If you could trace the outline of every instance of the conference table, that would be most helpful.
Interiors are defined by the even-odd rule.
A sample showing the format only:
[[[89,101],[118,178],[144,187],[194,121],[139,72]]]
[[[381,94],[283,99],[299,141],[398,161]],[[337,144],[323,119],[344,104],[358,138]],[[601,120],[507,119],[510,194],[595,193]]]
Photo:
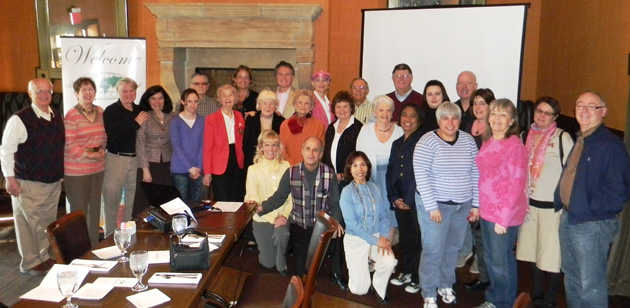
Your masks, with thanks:
[[[218,272],[226,256],[254,214],[243,205],[235,212],[200,212],[194,213],[199,225],[194,229],[211,234],[226,234],[225,238],[218,248],[210,253],[210,267],[206,270],[188,272],[202,273],[201,279],[196,286],[163,284],[157,285],[149,284],[149,290],[157,288],[169,297],[170,301],[156,307],[202,307],[201,296]],[[159,250],[169,250],[170,234],[161,232],[142,219],[149,214],[143,212],[136,219],[136,234],[132,236],[131,244],[127,251],[127,255],[136,250],[154,251]],[[72,302],[82,307],[136,307],[125,298],[138,293],[128,288],[116,287],[101,300],[82,300],[73,298]],[[128,263],[119,263],[106,273],[96,273],[92,272],[83,280],[83,284],[93,282],[100,277],[119,277],[134,278]],[[54,302],[20,299],[13,307],[19,308],[24,307],[60,307],[65,304],[65,299],[61,302]],[[147,271],[142,280],[145,285],[149,279],[155,272],[170,272],[170,266],[167,262],[158,264],[150,264]],[[113,236],[109,236],[92,249],[94,250],[114,245]],[[81,259],[99,260],[99,258],[90,251],[83,255]]]

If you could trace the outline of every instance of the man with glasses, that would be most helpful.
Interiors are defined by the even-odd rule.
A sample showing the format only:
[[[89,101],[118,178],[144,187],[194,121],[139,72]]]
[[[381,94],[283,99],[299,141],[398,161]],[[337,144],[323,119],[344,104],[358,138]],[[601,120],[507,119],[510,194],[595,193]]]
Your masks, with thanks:
[[[426,109],[426,104],[423,95],[413,90],[411,85],[413,80],[413,76],[411,68],[406,63],[402,63],[395,66],[392,73],[392,79],[396,90],[386,95],[394,101],[395,107],[391,121],[394,122],[398,122],[403,105],[409,103],[413,103],[421,107],[421,111]]]
[[[59,112],[51,108],[52,94],[52,84],[49,80],[41,78],[32,80],[28,83],[28,91],[32,104],[15,113],[8,121],[2,139],[0,154],[2,171],[6,179],[6,190],[11,196],[18,250],[21,256],[20,271],[34,275],[45,275],[55,262],[48,255],[49,245],[44,229],[57,218],[57,208],[61,191],[61,181],[64,175],[64,155],[65,137],[63,119]]]
[[[362,78],[358,77],[352,80],[350,86],[350,91],[355,103],[355,110],[354,117],[358,120],[365,124],[373,117],[373,105],[368,101],[367,96],[369,93],[369,87],[367,81]]]
[[[192,75],[190,82],[189,87],[197,91],[199,98],[199,104],[196,112],[201,115],[205,117],[219,110],[220,106],[216,100],[210,96],[205,95],[209,89],[209,77],[204,73],[197,72]],[[174,112],[179,112],[181,101],[180,99],[174,108]]]
[[[608,289],[606,281],[606,270],[609,248],[619,229],[619,220],[618,213],[622,210],[624,202],[630,199],[630,159],[622,141],[603,124],[603,120],[607,113],[606,103],[599,93],[589,91],[580,95],[576,102],[575,115],[580,127],[575,145],[569,155],[554,196],[555,211],[563,210],[560,223],[561,268],[565,275],[564,284],[568,307],[608,307]]]

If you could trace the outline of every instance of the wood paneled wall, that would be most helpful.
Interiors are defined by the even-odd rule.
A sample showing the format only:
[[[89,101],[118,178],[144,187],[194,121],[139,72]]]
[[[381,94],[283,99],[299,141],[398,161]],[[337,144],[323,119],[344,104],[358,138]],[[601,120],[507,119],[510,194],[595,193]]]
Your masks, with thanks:
[[[538,80],[537,94],[553,96],[560,102],[564,114],[573,116],[576,98],[584,91],[589,90],[597,91],[607,100],[608,114],[605,123],[609,126],[623,131],[625,127],[629,85],[628,66],[630,50],[630,1],[622,1],[559,0],[543,1],[541,19]]]
[[[39,65],[39,58],[35,9],[35,0],[29,1],[0,1],[0,11],[3,16],[0,20],[0,91],[26,91],[28,81],[35,77],[36,69]]]

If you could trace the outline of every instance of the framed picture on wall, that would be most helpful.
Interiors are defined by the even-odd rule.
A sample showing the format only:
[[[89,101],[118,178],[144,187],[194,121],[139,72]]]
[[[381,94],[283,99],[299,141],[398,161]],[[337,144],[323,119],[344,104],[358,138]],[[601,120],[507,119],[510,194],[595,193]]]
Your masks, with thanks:
[[[60,37],[65,36],[96,37],[128,37],[127,14],[127,0],[94,1],[90,0],[35,0],[40,61],[40,66],[36,72],[36,76],[53,79],[60,79],[63,62],[60,55],[61,49]]]
[[[395,8],[418,7],[429,6],[452,5],[484,5],[486,2],[486,0],[388,0],[388,8]]]

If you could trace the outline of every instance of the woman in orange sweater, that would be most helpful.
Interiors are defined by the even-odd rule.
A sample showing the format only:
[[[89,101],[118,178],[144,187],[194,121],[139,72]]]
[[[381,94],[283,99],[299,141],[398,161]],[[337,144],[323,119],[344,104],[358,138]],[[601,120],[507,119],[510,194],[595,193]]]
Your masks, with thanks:
[[[311,117],[314,104],[313,91],[301,89],[297,91],[294,97],[293,105],[296,111],[290,118],[283,122],[280,128],[280,140],[285,150],[283,156],[292,166],[302,161],[301,147],[303,142],[310,136],[314,136],[320,139],[323,145],[325,129],[324,124],[319,120]]]

